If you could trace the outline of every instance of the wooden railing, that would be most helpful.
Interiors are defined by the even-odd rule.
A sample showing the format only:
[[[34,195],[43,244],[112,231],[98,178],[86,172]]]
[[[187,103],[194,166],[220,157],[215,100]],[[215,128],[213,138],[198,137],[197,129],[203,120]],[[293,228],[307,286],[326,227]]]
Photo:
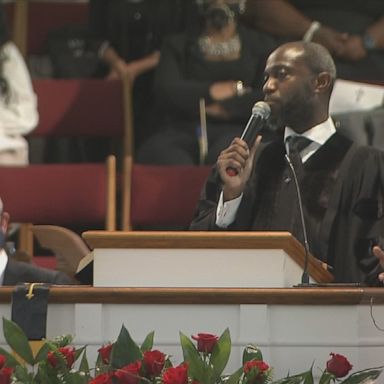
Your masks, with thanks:
[[[327,287],[293,288],[127,288],[99,288],[84,286],[50,287],[49,303],[91,303],[114,304],[235,304],[299,305],[333,305],[384,304],[384,288],[350,287],[340,285]],[[14,287],[0,287],[0,303],[10,303]]]

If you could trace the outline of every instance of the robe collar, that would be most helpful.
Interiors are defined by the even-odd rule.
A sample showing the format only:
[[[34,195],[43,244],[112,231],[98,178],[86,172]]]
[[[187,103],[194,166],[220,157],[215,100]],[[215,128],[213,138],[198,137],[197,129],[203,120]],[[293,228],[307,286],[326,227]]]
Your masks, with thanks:
[[[329,140],[332,135],[336,132],[336,128],[330,116],[327,120],[311,128],[299,135],[289,127],[285,127],[284,136],[284,141],[287,154],[288,152],[288,138],[292,136],[301,136],[305,137],[313,142],[305,148],[303,150],[300,155],[304,164],[314,153],[318,151],[323,144]]]

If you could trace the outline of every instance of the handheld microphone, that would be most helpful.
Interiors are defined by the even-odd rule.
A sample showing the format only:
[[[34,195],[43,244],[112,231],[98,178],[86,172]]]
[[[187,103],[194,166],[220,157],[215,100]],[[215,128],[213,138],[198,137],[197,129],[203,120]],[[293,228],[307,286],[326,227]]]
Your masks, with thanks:
[[[270,115],[271,110],[269,105],[263,101],[259,101],[253,106],[252,110],[252,114],[248,121],[246,126],[240,138],[245,141],[250,149],[251,148],[257,136],[263,127]],[[239,173],[237,170],[231,167],[227,167],[226,171],[229,176],[235,176]]]

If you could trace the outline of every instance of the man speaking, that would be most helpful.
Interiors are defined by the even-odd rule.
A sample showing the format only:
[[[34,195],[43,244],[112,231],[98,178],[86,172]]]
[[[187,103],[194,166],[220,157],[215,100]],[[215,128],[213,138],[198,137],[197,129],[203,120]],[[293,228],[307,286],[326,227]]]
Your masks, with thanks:
[[[383,278],[384,254],[378,246],[384,231],[384,197],[384,153],[373,148],[359,146],[337,132],[329,113],[329,101],[336,75],[335,65],[328,51],[317,43],[293,42],[280,46],[269,57],[266,64],[264,89],[265,99],[271,110],[269,121],[278,128],[277,139],[265,144],[259,136],[249,148],[244,140],[236,137],[229,147],[220,154],[214,171],[208,179],[191,226],[191,230],[232,230],[289,231],[303,244],[306,236],[312,254],[333,267],[332,272],[337,282],[361,282],[373,285],[381,285]],[[301,192],[306,231],[300,216],[299,201],[290,162],[293,167]]]

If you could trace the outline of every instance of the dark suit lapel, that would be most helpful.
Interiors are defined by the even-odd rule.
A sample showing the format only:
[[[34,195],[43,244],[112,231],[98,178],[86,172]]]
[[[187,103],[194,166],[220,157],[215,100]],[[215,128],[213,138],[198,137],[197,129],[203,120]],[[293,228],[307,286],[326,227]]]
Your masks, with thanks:
[[[19,276],[18,275],[20,274],[17,267],[15,262],[12,260],[8,258],[8,260],[4,273],[3,284],[4,286],[9,285],[14,285],[13,281],[14,282]]]

